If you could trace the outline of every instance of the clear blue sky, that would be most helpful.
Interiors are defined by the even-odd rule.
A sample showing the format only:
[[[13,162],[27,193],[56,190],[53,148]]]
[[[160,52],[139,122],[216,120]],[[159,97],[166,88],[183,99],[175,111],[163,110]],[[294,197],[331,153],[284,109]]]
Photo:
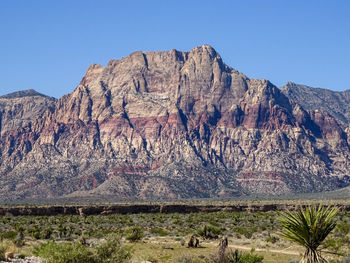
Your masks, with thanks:
[[[72,92],[83,76],[88,66],[93,63],[105,64],[111,59],[118,59],[137,50],[169,50],[173,48],[186,51],[203,44],[210,44],[220,53],[225,63],[252,78],[266,78],[279,87],[290,81],[311,86],[339,90],[350,89],[349,79],[350,73],[350,0],[229,0],[225,1],[187,0],[132,1],[104,0],[0,0],[0,94],[31,88],[43,93],[56,97]]]

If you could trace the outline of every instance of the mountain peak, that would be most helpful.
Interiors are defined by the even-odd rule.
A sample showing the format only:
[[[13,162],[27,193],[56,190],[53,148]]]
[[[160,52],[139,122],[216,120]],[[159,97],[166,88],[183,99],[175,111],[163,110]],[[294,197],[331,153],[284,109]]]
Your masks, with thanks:
[[[30,89],[26,90],[18,91],[3,95],[4,96],[0,96],[0,98],[7,99],[11,99],[27,97],[39,96],[43,97],[52,98],[48,96],[40,93],[36,91],[33,89]],[[54,99],[53,97],[52,99]]]
[[[287,86],[293,86],[297,85],[297,84],[291,81],[289,81],[284,85]]]
[[[189,53],[194,53],[208,54],[210,58],[220,57],[220,56],[213,47],[207,44],[205,44],[201,46],[198,46],[192,49]]]
[[[270,194],[277,195],[291,193],[330,190],[350,184],[348,173],[350,165],[350,109],[350,95],[311,88],[290,82],[280,90],[266,79],[251,79],[224,64],[218,53],[209,45],[202,45],[185,52],[175,50],[165,51],[138,51],[117,60],[112,60],[105,66],[94,64],[89,67],[82,81],[73,92],[56,101],[34,96],[45,96],[33,90],[22,91],[2,96],[6,98],[26,97],[25,99],[7,100],[1,98],[0,109],[0,176],[0,201],[7,199],[58,197],[113,196],[121,200],[132,198],[142,200],[213,197],[218,198],[242,194]]]

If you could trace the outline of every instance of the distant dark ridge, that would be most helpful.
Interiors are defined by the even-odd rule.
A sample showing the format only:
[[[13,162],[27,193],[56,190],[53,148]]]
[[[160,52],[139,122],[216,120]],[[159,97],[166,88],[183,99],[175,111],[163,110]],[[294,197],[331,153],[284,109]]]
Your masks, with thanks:
[[[212,212],[219,212],[223,211],[228,212],[241,212],[245,211],[250,212],[261,212],[276,211],[295,210],[301,207],[304,207],[308,204],[290,204],[287,203],[283,204],[268,204],[226,205],[197,205],[175,204],[134,204],[126,205],[128,204],[106,205],[86,205],[82,206],[78,205],[48,206],[32,206],[0,207],[0,216],[44,216],[67,215],[78,215],[82,216],[95,215],[122,214],[153,213],[196,213],[203,212],[207,213]],[[337,206],[342,211],[350,211],[350,206],[347,204],[338,204]]]
[[[27,90],[19,91],[11,93],[1,96],[0,97],[1,98],[10,99],[26,97],[39,96],[49,98],[53,100],[55,100],[55,98],[42,94],[38,92],[33,89],[29,89]]]

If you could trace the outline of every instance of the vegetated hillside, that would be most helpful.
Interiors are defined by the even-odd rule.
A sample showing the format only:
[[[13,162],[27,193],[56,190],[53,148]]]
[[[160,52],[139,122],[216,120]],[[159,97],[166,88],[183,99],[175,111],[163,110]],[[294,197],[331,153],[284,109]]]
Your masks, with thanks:
[[[136,52],[119,60],[112,60],[104,67],[96,64],[89,67],[81,82],[73,92],[57,100],[41,96],[0,97],[1,163],[0,200],[40,198],[112,196],[122,199],[166,199],[214,197],[228,198],[234,196],[257,194],[270,194],[274,195],[331,190],[349,185],[347,173],[350,163],[350,156],[347,123],[333,112],[305,106],[289,94],[288,89],[279,89],[267,80],[250,79],[241,73],[224,64],[219,54],[211,46],[205,45],[185,53],[175,50],[160,52]]]

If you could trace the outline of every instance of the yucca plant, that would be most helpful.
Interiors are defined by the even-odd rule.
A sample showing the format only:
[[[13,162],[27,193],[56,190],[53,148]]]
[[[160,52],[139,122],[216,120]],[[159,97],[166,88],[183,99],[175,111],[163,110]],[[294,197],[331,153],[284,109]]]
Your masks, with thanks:
[[[283,230],[279,235],[302,246],[306,249],[300,263],[323,263],[328,261],[321,255],[320,246],[331,231],[335,228],[336,224],[335,217],[338,211],[338,209],[334,207],[319,205],[318,207],[314,206],[309,206],[304,209],[302,208],[295,212],[288,211],[284,212],[281,212],[281,216],[280,220]]]

